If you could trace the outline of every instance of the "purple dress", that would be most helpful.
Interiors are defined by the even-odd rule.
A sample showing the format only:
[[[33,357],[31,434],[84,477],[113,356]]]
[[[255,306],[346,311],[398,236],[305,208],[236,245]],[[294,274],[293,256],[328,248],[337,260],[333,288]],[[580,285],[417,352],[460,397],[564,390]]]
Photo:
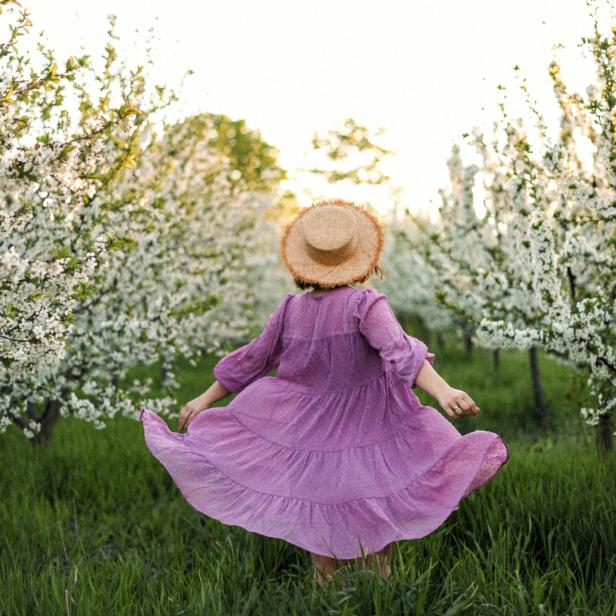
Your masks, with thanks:
[[[463,436],[437,409],[422,405],[411,389],[425,359],[432,364],[435,357],[422,341],[405,333],[393,313],[386,295],[372,288],[344,286],[318,296],[288,293],[269,317],[261,335],[222,358],[213,369],[217,380],[237,395],[226,407],[212,407],[196,415],[184,433],[171,432],[162,418],[145,407],[140,415],[148,448],[170,474],[184,497],[195,509],[212,518],[267,536],[280,538],[314,553],[346,559],[377,551],[394,541],[424,537],[442,524],[465,496],[490,480],[509,459],[508,446],[500,435],[479,429]],[[265,375],[276,367],[277,376]]]

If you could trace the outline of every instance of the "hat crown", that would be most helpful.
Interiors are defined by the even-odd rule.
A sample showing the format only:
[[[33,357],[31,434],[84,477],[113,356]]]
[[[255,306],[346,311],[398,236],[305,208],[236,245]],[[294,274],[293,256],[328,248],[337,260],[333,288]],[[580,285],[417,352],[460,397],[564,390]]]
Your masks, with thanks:
[[[305,243],[319,252],[333,252],[338,251],[350,245],[356,232],[356,219],[352,210],[338,206],[333,205],[315,208],[300,219],[300,225]]]

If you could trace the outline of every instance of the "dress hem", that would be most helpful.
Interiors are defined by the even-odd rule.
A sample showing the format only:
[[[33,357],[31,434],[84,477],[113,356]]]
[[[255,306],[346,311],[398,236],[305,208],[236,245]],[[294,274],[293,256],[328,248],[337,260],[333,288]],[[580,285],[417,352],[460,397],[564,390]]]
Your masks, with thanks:
[[[369,546],[364,546],[359,538],[357,544],[358,548],[342,549],[326,552],[322,545],[328,541],[322,536],[319,542],[321,547],[314,541],[303,541],[295,535],[278,532],[274,529],[281,524],[272,519],[263,523],[264,517],[258,518],[259,522],[252,522],[245,519],[241,521],[236,517],[204,505],[191,492],[181,485],[182,481],[177,479],[171,464],[155,454],[160,463],[166,468],[180,492],[192,507],[201,513],[226,525],[235,526],[268,537],[280,539],[313,553],[341,559],[349,559],[361,557],[361,547],[366,554],[381,550],[390,543],[402,540],[420,539],[440,527],[458,507],[461,500],[492,479],[511,457],[508,445],[500,435],[494,433],[494,437],[485,451],[475,473],[462,486],[453,497],[446,502],[440,504],[441,513],[432,515],[428,522],[420,520],[421,530],[400,530],[398,521],[385,515],[385,524],[376,533],[371,529],[372,539]],[[220,488],[222,492],[224,483],[235,485],[235,493],[253,493],[253,500],[294,501],[311,509],[325,508],[323,519],[327,518],[329,534],[333,525],[326,511],[343,507],[353,508],[353,504],[364,504],[364,514],[378,509],[377,514],[382,515],[384,512],[380,506],[370,506],[370,501],[385,501],[394,500],[417,483],[425,482],[437,463],[453,450],[460,441],[456,441],[427,469],[404,488],[390,495],[373,497],[361,497],[338,503],[320,503],[299,498],[265,493],[243,485],[227,476],[204,456],[199,456],[203,463],[209,466],[213,475],[220,477]],[[485,459],[496,446],[504,448],[507,457],[500,459],[499,465],[487,474],[482,474]],[[167,437],[172,433],[162,418],[152,411],[143,407],[138,418],[144,423],[152,418]],[[154,454],[156,447],[152,447],[146,428],[145,432],[147,444]],[[228,491],[229,498],[234,499],[234,495]],[[476,481],[481,475],[481,481]]]

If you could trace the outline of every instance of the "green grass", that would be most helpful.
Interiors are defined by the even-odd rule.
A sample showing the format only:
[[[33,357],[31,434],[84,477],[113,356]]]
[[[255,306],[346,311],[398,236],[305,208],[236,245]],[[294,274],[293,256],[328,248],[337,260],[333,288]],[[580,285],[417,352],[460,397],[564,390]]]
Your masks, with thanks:
[[[592,431],[582,423],[574,406],[579,386],[571,371],[541,356],[545,393],[553,419],[551,432],[537,437],[526,354],[512,351],[503,353],[500,372],[492,370],[490,353],[476,350],[470,362],[456,349],[438,352],[434,367],[454,386],[466,390],[483,408],[479,416],[454,423],[461,432],[477,429],[497,430],[510,443],[511,459],[495,479],[469,496],[439,529],[422,540],[396,543],[391,578],[386,582],[367,571],[351,571],[351,583],[345,590],[333,583],[327,590],[314,588],[309,554],[281,540],[263,537],[207,518],[190,507],[145,445],[140,423],[119,416],[104,431],[73,418],[59,421],[50,447],[33,447],[12,427],[0,439],[2,505],[0,511],[0,614],[22,615],[247,614],[373,614],[616,615],[616,455],[601,458],[594,447]],[[212,381],[214,358],[197,368],[182,367],[182,403],[202,392]],[[430,397],[416,390],[423,402],[437,407]]]

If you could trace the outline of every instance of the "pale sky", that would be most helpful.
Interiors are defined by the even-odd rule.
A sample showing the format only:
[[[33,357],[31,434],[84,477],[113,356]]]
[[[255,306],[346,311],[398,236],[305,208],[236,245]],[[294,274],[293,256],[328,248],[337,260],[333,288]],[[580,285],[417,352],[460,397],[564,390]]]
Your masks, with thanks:
[[[461,134],[476,125],[488,128],[496,115],[497,85],[507,85],[514,115],[523,108],[513,106],[516,89],[513,66],[518,64],[549,123],[556,119],[556,107],[547,71],[556,42],[566,47],[558,52],[564,79],[574,90],[583,91],[594,78],[592,61],[576,47],[582,36],[592,34],[592,23],[585,0],[360,0],[256,0],[149,0],[103,0],[96,2],[77,0],[24,0],[34,23],[33,32],[44,30],[46,42],[62,57],[87,52],[97,56],[102,51],[108,27],[106,14],[117,15],[118,46],[135,63],[145,61],[143,42],[149,28],[153,27],[154,80],[176,87],[187,67],[195,72],[185,83],[177,113],[214,112],[245,119],[250,127],[261,131],[262,137],[280,150],[280,164],[290,170],[305,166],[314,130],[324,131],[351,116],[364,125],[387,130],[380,142],[397,153],[386,168],[404,189],[403,206],[414,210],[429,209],[438,202],[438,188],[447,185],[446,160],[454,142],[462,143]],[[382,212],[392,204],[386,193],[366,188],[333,187],[298,175],[293,187],[307,205],[309,197],[303,190],[310,188],[314,197],[338,197],[368,200]]]

